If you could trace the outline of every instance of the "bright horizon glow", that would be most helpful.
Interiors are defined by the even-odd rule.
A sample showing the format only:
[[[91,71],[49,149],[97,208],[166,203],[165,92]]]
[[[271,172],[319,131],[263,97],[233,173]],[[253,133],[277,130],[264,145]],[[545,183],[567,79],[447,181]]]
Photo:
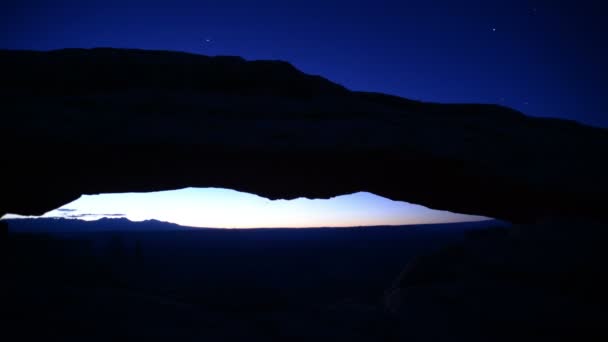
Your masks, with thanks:
[[[185,226],[217,228],[270,228],[339,227],[423,224],[480,221],[489,219],[485,217],[460,214],[430,209],[423,206],[390,200],[370,193],[364,192],[338,196],[330,199],[312,199],[300,198],[292,200],[271,200],[252,194],[227,189],[213,188],[186,188],[178,190],[144,193],[132,193],[85,195],[74,201],[42,215],[43,218],[61,218],[91,220],[103,218],[126,218],[132,221],[155,220],[170,222]],[[2,218],[20,218],[24,216],[8,214]]]

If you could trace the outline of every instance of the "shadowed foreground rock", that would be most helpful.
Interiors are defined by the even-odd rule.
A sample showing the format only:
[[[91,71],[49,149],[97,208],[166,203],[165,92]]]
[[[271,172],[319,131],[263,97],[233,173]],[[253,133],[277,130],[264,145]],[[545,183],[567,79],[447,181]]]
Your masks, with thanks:
[[[608,285],[605,265],[608,255],[604,247],[607,236],[606,226],[571,222],[566,224],[542,224],[493,229],[486,231],[473,231],[464,243],[453,244],[437,252],[421,256],[410,262],[385,296],[385,307],[399,323],[398,336],[407,341],[452,340],[481,341],[605,341],[608,336],[604,328],[608,316],[605,311],[606,301],[605,290]]]
[[[357,191],[369,191],[382,196],[461,213],[478,214],[515,222],[528,222],[549,217],[586,217],[604,220],[608,169],[605,154],[608,149],[608,132],[564,120],[531,118],[505,107],[490,105],[446,105],[419,102],[381,94],[353,92],[320,77],[303,74],[288,63],[275,61],[246,61],[237,57],[210,57],[173,52],[109,49],[70,49],[46,52],[0,51],[0,109],[3,129],[0,140],[4,160],[0,182],[0,213],[41,214],[89,193],[166,190],[187,187],[222,187],[250,192],[273,199],[301,197],[324,198]]]

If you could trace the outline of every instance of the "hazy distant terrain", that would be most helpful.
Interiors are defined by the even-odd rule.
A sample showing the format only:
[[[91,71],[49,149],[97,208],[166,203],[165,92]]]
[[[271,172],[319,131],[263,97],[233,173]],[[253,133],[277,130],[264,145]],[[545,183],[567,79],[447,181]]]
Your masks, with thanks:
[[[18,332],[23,339],[46,338],[79,341],[104,341],[128,338],[137,340],[222,341],[337,341],[541,341],[606,341],[605,324],[606,253],[603,247],[608,233],[603,225],[590,223],[550,223],[534,225],[507,225],[499,221],[411,226],[341,228],[273,229],[195,229],[154,221],[134,223],[121,218],[88,222],[60,219],[1,220],[9,226],[0,239],[7,261],[1,291],[7,337]]]
[[[154,221],[135,223],[120,219],[108,219],[90,222],[56,219],[9,220],[8,251],[9,269],[4,292],[10,326],[24,329],[26,335],[56,336],[65,339],[96,336],[100,340],[121,336],[162,340],[170,336],[191,341],[206,337],[215,338],[261,340],[272,338],[296,339],[327,338],[334,335],[355,340],[372,340],[376,337],[386,338],[391,334],[383,303],[384,294],[411,258],[463,240],[466,232],[504,224],[496,221],[457,224],[387,227],[295,229],[191,229]],[[35,330],[26,329],[34,319],[39,327]]]

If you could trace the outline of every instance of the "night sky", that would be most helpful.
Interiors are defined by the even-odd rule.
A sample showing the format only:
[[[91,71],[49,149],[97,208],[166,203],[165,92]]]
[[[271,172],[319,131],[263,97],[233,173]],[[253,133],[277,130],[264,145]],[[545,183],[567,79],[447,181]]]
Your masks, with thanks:
[[[601,8],[603,1],[527,1],[515,0],[503,1],[433,0],[419,1],[335,1],[327,0],[287,1],[174,0],[170,1],[60,0],[11,0],[0,3],[0,48],[45,50],[69,47],[122,47],[186,51],[210,55],[238,55],[250,59],[277,59],[289,61],[305,72],[322,75],[351,89],[383,92],[423,101],[501,103],[531,115],[567,118],[594,125],[608,127],[608,112],[605,100],[608,51],[606,45],[606,11]]]

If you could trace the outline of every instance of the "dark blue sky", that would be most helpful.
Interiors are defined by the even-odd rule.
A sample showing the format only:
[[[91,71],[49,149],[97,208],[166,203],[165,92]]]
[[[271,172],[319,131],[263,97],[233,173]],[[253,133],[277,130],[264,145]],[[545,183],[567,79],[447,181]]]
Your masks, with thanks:
[[[532,115],[568,118],[608,128],[608,106],[605,102],[608,52],[602,1],[529,1],[517,0],[503,1],[433,0],[421,1],[333,1],[329,0],[285,1],[176,0],[170,1],[126,1],[4,0],[0,5],[0,48],[45,50],[68,47],[96,47],[101,46],[180,50],[211,55],[239,55],[249,59],[285,59],[305,72],[322,75],[351,89],[383,92],[425,101],[501,103]]]

